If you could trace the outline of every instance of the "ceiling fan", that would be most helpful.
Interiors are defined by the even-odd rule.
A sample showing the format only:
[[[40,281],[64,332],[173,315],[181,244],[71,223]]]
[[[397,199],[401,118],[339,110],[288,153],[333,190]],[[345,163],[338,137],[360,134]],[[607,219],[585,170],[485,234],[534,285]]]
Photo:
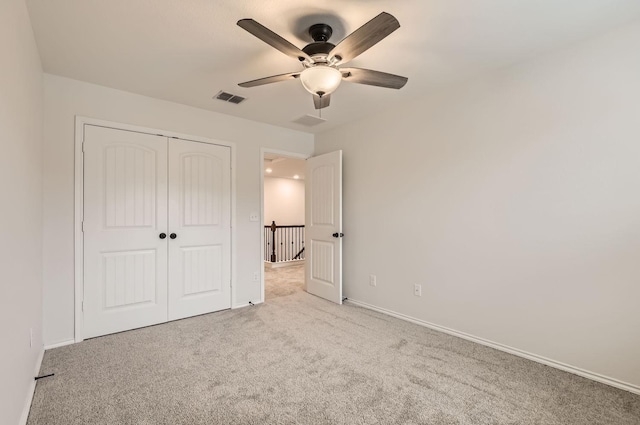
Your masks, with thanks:
[[[312,94],[315,108],[320,109],[329,106],[331,93],[335,91],[342,80],[356,83],[396,89],[402,88],[408,80],[406,77],[367,69],[339,66],[350,61],[379,42],[401,26],[396,18],[385,12],[384,11],[335,45],[328,41],[333,31],[328,24],[314,24],[309,29],[309,34],[314,41],[301,49],[252,19],[238,20],[237,25],[278,50],[300,61],[303,67],[302,71],[271,76],[241,83],[238,85],[247,88],[294,79],[300,79],[304,88]]]

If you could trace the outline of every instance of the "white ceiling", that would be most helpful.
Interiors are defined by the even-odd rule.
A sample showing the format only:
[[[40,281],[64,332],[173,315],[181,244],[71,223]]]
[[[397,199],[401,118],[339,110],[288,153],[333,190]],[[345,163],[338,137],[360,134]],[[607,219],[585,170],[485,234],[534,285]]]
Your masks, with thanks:
[[[274,154],[265,154],[264,167],[265,171],[264,175],[267,177],[274,177],[294,179],[294,176],[297,175],[299,180],[305,180],[305,168],[306,160],[286,157]],[[265,170],[271,169],[270,173]]]
[[[402,0],[245,0],[27,0],[36,38],[46,72],[275,125],[317,133],[419,96],[427,95],[432,88],[454,82],[564,46],[604,31],[640,16],[640,0]],[[249,89],[238,88],[237,83],[276,74],[301,70],[301,64],[254,37],[235,24],[241,18],[253,18],[301,48],[310,41],[304,32],[313,23],[328,23],[334,27],[334,44],[382,11],[389,12],[399,20],[401,28],[353,61],[349,65],[399,74],[409,78],[408,84],[399,91],[344,82],[333,95],[331,106],[322,112],[328,122],[309,128],[291,122],[305,114],[316,115],[311,98],[298,81],[288,81]],[[221,89],[249,98],[242,105],[235,105],[211,99]]]

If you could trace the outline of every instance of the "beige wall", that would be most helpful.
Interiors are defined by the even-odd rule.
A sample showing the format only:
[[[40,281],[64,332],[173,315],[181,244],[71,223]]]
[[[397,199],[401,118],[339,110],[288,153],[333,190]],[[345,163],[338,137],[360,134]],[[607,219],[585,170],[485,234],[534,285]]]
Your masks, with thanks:
[[[262,270],[260,222],[249,222],[250,214],[261,211],[260,201],[261,147],[309,155],[313,149],[313,135],[250,121],[64,78],[45,74],[44,145],[44,318],[45,344],[54,344],[74,339],[74,257],[73,222],[74,206],[74,117],[78,115],[236,143],[236,238],[237,268],[231,272],[236,274],[236,305],[260,301],[260,282],[253,281],[253,273]]]
[[[305,223],[305,213],[304,209],[305,205],[305,186],[304,181],[282,178],[264,177],[264,221],[265,225],[269,225],[274,221],[280,225],[299,225]]]
[[[335,129],[316,138],[316,154],[340,149],[344,150],[344,292],[348,297],[635,385],[640,388],[640,173],[640,22],[606,35],[417,100],[406,106]],[[368,286],[368,274],[377,274],[377,287]],[[422,284],[422,297],[413,296],[413,284]]]
[[[0,247],[0,268],[2,275],[0,286],[0,334],[2,339],[0,353],[0,423],[14,425],[24,420],[25,408],[32,390],[39,357],[43,350],[42,343],[42,120],[42,70],[29,18],[24,1],[18,0],[9,0],[0,2],[0,50],[2,57],[0,68],[0,126],[2,130],[0,164],[0,217],[2,240]],[[33,347],[30,343],[31,330],[33,334]]]

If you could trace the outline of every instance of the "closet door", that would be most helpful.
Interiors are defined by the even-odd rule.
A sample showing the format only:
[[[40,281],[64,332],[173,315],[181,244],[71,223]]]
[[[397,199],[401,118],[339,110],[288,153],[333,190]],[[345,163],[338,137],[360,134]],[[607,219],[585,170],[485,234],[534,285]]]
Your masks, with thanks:
[[[161,238],[167,230],[167,139],[159,136],[87,125],[85,129],[84,147],[84,304],[84,337],[87,338],[160,323],[167,320],[167,250],[168,238]]]
[[[169,243],[169,320],[207,313],[231,307],[230,275],[231,254],[230,239],[231,220],[230,206],[230,148],[221,146],[175,139],[169,139]]]

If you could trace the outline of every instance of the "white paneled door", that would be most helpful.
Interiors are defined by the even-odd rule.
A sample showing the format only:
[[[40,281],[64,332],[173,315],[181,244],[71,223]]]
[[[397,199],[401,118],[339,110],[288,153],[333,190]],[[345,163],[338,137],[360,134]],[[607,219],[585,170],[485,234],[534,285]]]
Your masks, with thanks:
[[[84,216],[83,227],[84,249],[84,300],[83,305],[84,337],[88,338],[164,322],[174,319],[230,308],[230,148],[174,139],[148,134],[87,125],[84,138]]]
[[[226,147],[179,140],[169,140],[169,227],[170,231],[169,252],[169,320],[177,319],[224,309],[230,306],[230,149]]]
[[[306,265],[306,287],[308,292],[338,304],[342,304],[342,150],[307,159],[306,163],[305,186],[305,197],[306,201],[305,214],[306,228],[305,233]]]

